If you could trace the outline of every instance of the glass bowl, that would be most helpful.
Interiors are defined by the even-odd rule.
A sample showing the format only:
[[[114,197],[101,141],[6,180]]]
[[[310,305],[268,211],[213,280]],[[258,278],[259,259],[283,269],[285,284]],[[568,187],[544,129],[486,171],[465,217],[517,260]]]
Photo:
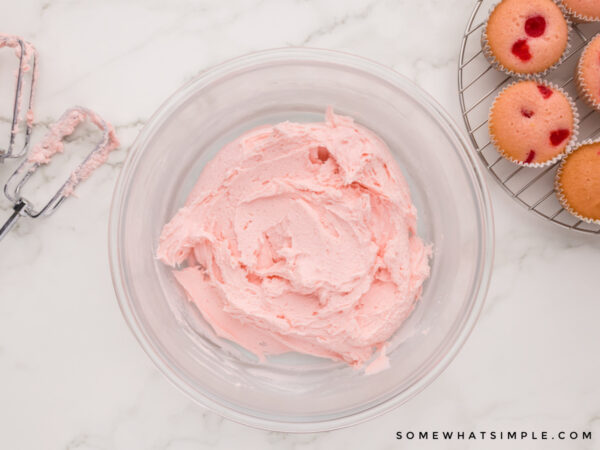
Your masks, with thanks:
[[[283,431],[322,431],[355,424],[402,404],[429,384],[452,360],[472,330],[483,304],[491,272],[493,253],[493,222],[487,190],[463,135],[441,107],[413,83],[389,68],[355,56],[331,51],[308,49],[280,49],[251,54],[229,61],[204,72],[170,97],[150,119],[133,144],[119,178],[112,203],[110,225],[110,261],[114,286],[123,315],[139,342],[160,370],[177,386],[197,402],[230,419],[255,427]],[[418,214],[419,235],[434,248],[431,273],[415,311],[389,342],[390,369],[369,375],[339,362],[292,353],[268,358],[267,363],[259,363],[255,357],[229,341],[217,337],[176,283],[169,268],[155,258],[160,230],[183,203],[204,166],[224,144],[257,125],[285,121],[321,121],[329,104],[337,113],[350,116],[379,135],[389,146],[409,183]]]

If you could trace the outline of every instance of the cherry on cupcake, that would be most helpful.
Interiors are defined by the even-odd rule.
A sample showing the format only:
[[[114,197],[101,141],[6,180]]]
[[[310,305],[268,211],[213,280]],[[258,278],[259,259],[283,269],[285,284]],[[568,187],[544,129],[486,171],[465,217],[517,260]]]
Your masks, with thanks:
[[[528,164],[532,162],[534,160],[536,153],[534,150],[530,150],[526,159],[524,162],[524,163]]]
[[[540,15],[537,15],[530,17],[526,20],[525,25],[525,31],[528,36],[533,37],[539,37],[543,35],[546,29],[546,21],[544,17]]]
[[[526,117],[527,118],[531,118],[534,114],[534,112],[533,111],[526,108],[522,108],[521,111],[522,116]]]
[[[551,132],[550,137],[551,145],[556,146],[560,145],[563,141],[569,137],[570,133],[571,132],[567,129],[559,129]]]
[[[538,85],[537,87],[542,96],[546,99],[548,99],[553,93],[553,91],[549,88],[546,86],[542,85]]]
[[[529,61],[532,57],[529,46],[526,39],[520,39],[514,43],[511,50],[513,54],[523,61]]]

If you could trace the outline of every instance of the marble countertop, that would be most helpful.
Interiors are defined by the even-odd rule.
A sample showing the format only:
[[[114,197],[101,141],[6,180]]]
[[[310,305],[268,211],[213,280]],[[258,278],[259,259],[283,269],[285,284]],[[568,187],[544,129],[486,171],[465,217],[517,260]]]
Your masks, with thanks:
[[[23,219],[0,246],[0,449],[70,449],[167,450],[214,449],[333,450],[405,448],[406,442],[396,441],[396,431],[457,430],[591,431],[596,435],[592,441],[515,442],[510,448],[600,448],[600,351],[599,238],[569,232],[545,222],[519,207],[488,177],[495,214],[497,246],[495,268],[486,306],[472,335],[452,365],[422,393],[392,413],[354,427],[329,433],[294,435],[256,430],[227,421],[191,402],[160,374],[139,346],[123,320],[113,292],[107,260],[107,223],[113,187],[128,148],[145,122],[167,96],[206,67],[243,53],[273,47],[301,45],[346,50],[390,65],[433,95],[458,121],[460,117],[455,83],[459,42],[473,4],[470,0],[347,0],[343,1],[291,0],[168,1],[154,0],[86,2],[81,0],[23,0],[0,3],[1,32],[23,35],[34,43],[40,52],[40,82],[38,88],[36,133],[40,133],[68,107],[77,104],[90,107],[114,124],[123,145],[110,159],[54,216],[36,221]],[[501,442],[413,441],[410,448],[501,448]],[[5,179],[15,166],[11,163],[0,166],[0,177]],[[1,199],[0,216],[7,217],[10,204]]]

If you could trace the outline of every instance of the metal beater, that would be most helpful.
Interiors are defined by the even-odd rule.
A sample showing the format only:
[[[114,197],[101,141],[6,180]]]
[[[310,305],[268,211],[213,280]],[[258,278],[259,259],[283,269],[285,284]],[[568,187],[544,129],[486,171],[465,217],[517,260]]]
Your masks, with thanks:
[[[32,129],[33,121],[33,114],[32,110],[34,93],[37,79],[37,52],[32,44],[16,36],[0,34],[0,48],[8,48],[16,51],[19,61],[17,73],[16,87],[12,112],[11,127],[8,145],[5,149],[0,148],[0,164],[7,158],[17,158],[25,154],[28,147]],[[24,121],[26,125],[23,147],[18,151],[14,150],[17,133],[18,135],[19,125]],[[22,109],[23,92],[27,83],[26,78],[27,73],[30,73],[29,92],[27,103],[27,111],[24,118],[21,117]]]
[[[21,216],[26,215],[34,219],[41,216],[50,216],[72,192],[77,184],[89,175],[90,170],[86,166],[93,158],[112,150],[118,146],[118,142],[114,134],[114,130],[104,120],[97,116],[94,112],[82,107],[75,107],[69,109],[62,115],[57,124],[63,121],[74,112],[80,112],[101,130],[102,138],[84,160],[72,173],[59,189],[42,208],[36,209],[32,203],[21,195],[22,188],[36,171],[43,163],[31,161],[31,155],[36,152],[36,146],[29,156],[23,160],[12,174],[4,186],[4,194],[13,204],[13,213],[0,229],[0,240],[7,234]],[[74,129],[60,136],[60,141],[73,133]],[[52,126],[45,138],[53,134]]]

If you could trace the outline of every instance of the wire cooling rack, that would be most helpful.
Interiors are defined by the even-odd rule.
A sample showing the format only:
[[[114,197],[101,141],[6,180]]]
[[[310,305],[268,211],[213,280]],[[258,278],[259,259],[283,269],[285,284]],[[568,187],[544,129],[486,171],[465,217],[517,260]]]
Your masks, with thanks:
[[[560,205],[554,193],[554,179],[558,164],[540,169],[520,167],[500,156],[489,139],[487,120],[489,109],[498,92],[511,82],[512,78],[498,71],[489,64],[481,48],[481,32],[490,9],[494,5],[494,0],[478,0],[468,22],[461,46],[458,70],[458,94],[463,118],[472,143],[483,164],[494,178],[514,200],[529,210],[558,225],[572,230],[600,235],[600,226],[584,222],[573,216]],[[571,46],[567,57],[561,65],[548,74],[545,78],[560,86],[568,92],[576,102],[580,117],[579,141],[600,136],[600,112],[593,111],[582,102],[577,93],[574,78],[574,73],[580,54],[589,40],[600,31],[600,24],[577,24],[572,27],[570,38]]]

